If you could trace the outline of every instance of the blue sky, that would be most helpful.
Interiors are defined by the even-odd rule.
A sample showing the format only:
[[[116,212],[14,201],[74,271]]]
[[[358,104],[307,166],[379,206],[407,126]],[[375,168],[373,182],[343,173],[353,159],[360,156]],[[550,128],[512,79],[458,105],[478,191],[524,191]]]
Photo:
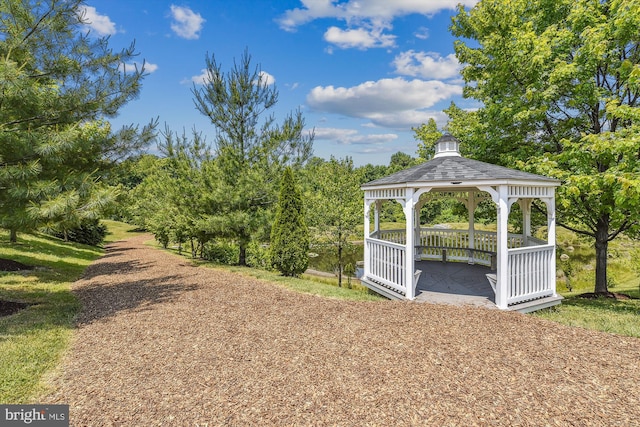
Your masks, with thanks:
[[[215,128],[194,108],[192,88],[201,83],[207,53],[213,56],[226,72],[247,48],[255,65],[259,65],[279,91],[279,101],[273,112],[280,121],[290,111],[301,109],[309,129],[315,129],[314,154],[323,158],[352,156],[355,164],[388,164],[392,154],[401,151],[415,156],[417,144],[410,127],[420,125],[432,117],[442,126],[447,121],[443,111],[454,100],[461,108],[474,108],[476,104],[461,97],[463,84],[459,72],[460,66],[453,54],[453,38],[448,29],[457,2],[471,8],[477,0],[193,0],[185,2],[158,0],[87,0],[85,18],[93,34],[110,36],[110,47],[120,49],[135,41],[139,62],[145,61],[147,72],[139,98],[129,103],[112,122],[117,127],[127,123],[143,124],[155,117],[175,131],[196,129],[206,135],[209,142],[214,142]]]

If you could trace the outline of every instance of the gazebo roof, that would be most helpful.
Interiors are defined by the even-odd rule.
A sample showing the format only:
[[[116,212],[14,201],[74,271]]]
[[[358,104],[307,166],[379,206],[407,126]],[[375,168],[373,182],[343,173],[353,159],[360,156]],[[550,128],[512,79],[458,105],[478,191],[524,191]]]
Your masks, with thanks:
[[[559,185],[560,182],[556,179],[504,167],[462,157],[457,151],[457,140],[449,135],[444,135],[437,143],[436,156],[431,160],[416,166],[370,182],[363,185],[362,189],[384,186],[384,187],[414,183],[418,184],[439,183],[449,183],[453,186],[462,183],[469,184],[479,182],[534,182],[538,185],[553,186]],[[449,149],[441,149],[438,147],[452,142],[456,144],[454,153]]]

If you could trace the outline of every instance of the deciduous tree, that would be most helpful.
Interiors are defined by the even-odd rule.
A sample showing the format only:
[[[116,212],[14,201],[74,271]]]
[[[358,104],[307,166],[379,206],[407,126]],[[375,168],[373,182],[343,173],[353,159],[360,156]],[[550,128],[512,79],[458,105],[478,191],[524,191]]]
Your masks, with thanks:
[[[312,227],[316,238],[321,243],[327,243],[333,247],[338,258],[337,272],[340,287],[342,283],[342,274],[344,265],[343,254],[345,249],[356,234],[356,227],[362,222],[363,194],[360,188],[359,174],[354,170],[352,158],[337,159],[332,156],[330,160],[314,164],[314,167],[307,169],[309,185],[307,196],[309,203],[313,208],[309,210],[309,223]]]
[[[462,74],[466,82],[464,94],[482,102],[483,106],[467,124],[478,127],[481,122],[483,138],[476,139],[478,152],[485,152],[507,165],[518,164],[532,171],[553,176],[563,180],[558,192],[558,223],[574,232],[593,238],[596,252],[595,292],[607,292],[607,244],[622,233],[637,234],[640,226],[640,107],[640,2],[627,0],[594,1],[590,0],[497,0],[480,2],[470,11],[460,8],[452,26],[453,33],[461,38],[455,46],[458,59],[465,65]]]

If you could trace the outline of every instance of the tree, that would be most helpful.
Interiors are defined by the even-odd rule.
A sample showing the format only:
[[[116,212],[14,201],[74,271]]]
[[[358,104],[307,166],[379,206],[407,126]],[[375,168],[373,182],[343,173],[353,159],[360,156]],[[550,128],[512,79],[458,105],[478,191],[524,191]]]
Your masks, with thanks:
[[[460,8],[452,24],[453,34],[473,42],[456,41],[455,49],[458,59],[465,65],[462,74],[466,83],[463,94],[481,101],[483,105],[472,120],[463,120],[469,125],[486,124],[479,131],[485,141],[478,151],[486,147],[493,156],[501,158],[503,164],[518,164],[531,171],[557,177],[563,181],[558,193],[558,224],[577,233],[594,238],[596,257],[595,292],[607,293],[607,244],[622,233],[637,235],[640,227],[640,122],[640,2],[624,0],[594,1],[588,0],[536,1],[522,0],[479,2],[470,12]]]
[[[414,133],[414,138],[419,141],[417,153],[419,158],[423,161],[431,160],[435,154],[435,143],[443,134],[438,128],[434,119],[431,117],[425,125],[424,123],[419,127],[411,129]]]
[[[409,168],[418,164],[417,159],[415,159],[410,155],[406,153],[402,152],[397,152],[391,156],[389,165],[387,169],[387,173],[390,174]]]
[[[270,252],[272,266],[286,276],[297,276],[305,271],[308,265],[309,235],[305,219],[305,215],[301,193],[295,182],[292,169],[288,166],[283,173],[279,198],[276,210],[275,220],[272,227]]]
[[[287,165],[300,166],[311,156],[313,133],[304,134],[304,120],[300,111],[290,114],[278,125],[273,115],[265,116],[277,103],[278,93],[258,66],[252,68],[250,55],[246,49],[239,62],[235,62],[232,70],[225,74],[213,56],[206,56],[207,77],[203,86],[193,88],[194,102],[198,111],[207,116],[215,127],[215,153],[219,177],[214,198],[211,202],[215,212],[208,220],[215,235],[234,239],[240,247],[239,264],[246,265],[246,248],[253,237],[263,229],[268,228],[271,208],[277,199],[277,185],[283,169]]]
[[[313,209],[309,210],[308,217],[316,238],[322,243],[327,243],[333,247],[338,258],[337,273],[340,287],[342,284],[342,275],[344,264],[343,256],[344,250],[350,244],[350,240],[355,234],[357,225],[362,222],[363,194],[360,190],[359,174],[354,170],[352,158],[337,159],[332,156],[330,160],[320,163],[315,163],[312,168],[307,169],[309,189],[306,197]]]
[[[92,218],[113,196],[113,192],[95,186],[105,165],[148,143],[153,137],[153,122],[139,133],[137,127],[126,127],[121,132],[112,133],[109,124],[101,119],[114,116],[124,104],[138,95],[144,68],[126,74],[119,68],[136,54],[132,46],[118,53],[109,49],[106,38],[95,38],[83,29],[82,0],[0,0],[0,90],[2,94],[0,105],[0,226],[10,230],[11,240],[15,242],[18,231],[29,231],[40,225],[44,217],[48,225],[62,218],[69,224],[73,219]]]

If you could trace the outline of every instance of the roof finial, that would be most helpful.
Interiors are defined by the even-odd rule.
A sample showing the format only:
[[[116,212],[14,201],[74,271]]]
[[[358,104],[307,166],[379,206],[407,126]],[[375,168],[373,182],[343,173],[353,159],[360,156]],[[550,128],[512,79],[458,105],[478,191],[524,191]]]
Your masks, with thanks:
[[[435,146],[435,153],[434,158],[452,156],[456,156],[461,157],[459,150],[459,142],[456,138],[449,134],[446,134],[436,141]]]

